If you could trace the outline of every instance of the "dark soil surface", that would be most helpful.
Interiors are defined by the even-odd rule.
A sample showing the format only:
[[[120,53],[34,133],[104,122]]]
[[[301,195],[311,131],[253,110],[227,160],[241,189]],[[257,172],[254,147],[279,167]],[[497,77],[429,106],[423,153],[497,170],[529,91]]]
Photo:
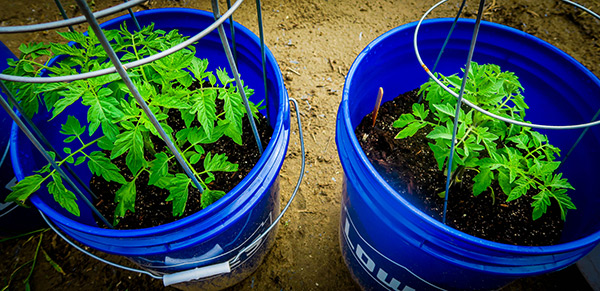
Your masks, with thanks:
[[[185,210],[182,216],[174,217],[173,213],[172,201],[164,201],[169,195],[169,191],[155,186],[148,185],[149,174],[144,172],[136,179],[136,187],[138,194],[135,203],[135,212],[128,212],[114,228],[119,229],[136,229],[156,226],[168,223],[188,216],[201,210],[201,193],[191,185]],[[208,185],[212,190],[231,191],[250,172],[259,159],[260,155],[248,119],[244,116],[243,125],[242,146],[225,136],[214,143],[202,145],[205,151],[213,154],[226,154],[229,162],[238,164],[238,172],[214,172],[215,180]],[[99,197],[96,203],[98,209],[112,224],[114,217],[114,212],[117,205],[114,201],[114,193],[120,188],[121,184],[114,182],[107,182],[101,177],[93,176],[90,182],[90,187]],[[265,117],[259,114],[259,120],[255,120],[258,133],[262,140],[263,147],[267,146],[273,131]],[[121,172],[129,182],[132,178],[131,173],[126,166],[125,159],[126,155],[122,155],[114,162],[121,170]],[[183,129],[183,121],[174,114],[168,121],[170,126],[176,131]],[[162,140],[155,136],[152,141],[158,151],[164,151],[166,146]],[[204,171],[201,162],[196,165],[196,172]],[[104,224],[98,221],[98,225],[102,226]],[[172,165],[177,167],[174,161]]]
[[[393,138],[400,130],[392,127],[393,122],[402,114],[412,112],[412,104],[418,100],[417,89],[396,97],[394,100],[382,104],[374,128],[372,121],[372,113],[366,116],[354,131],[367,157],[386,181],[413,204],[432,217],[442,221],[444,199],[437,194],[444,192],[446,180],[445,169],[441,172],[428,143],[433,141],[425,136],[433,129],[428,126],[418,131],[414,136],[403,139]],[[533,199],[525,197],[506,203],[507,196],[500,189],[499,185],[495,185],[496,200],[494,200],[489,189],[475,198],[472,193],[473,178],[477,173],[471,170],[458,177],[461,181],[451,186],[447,209],[447,225],[477,237],[508,244],[536,246],[553,244],[559,241],[563,225],[558,207],[551,207],[548,212],[538,220],[532,221],[532,205]]]

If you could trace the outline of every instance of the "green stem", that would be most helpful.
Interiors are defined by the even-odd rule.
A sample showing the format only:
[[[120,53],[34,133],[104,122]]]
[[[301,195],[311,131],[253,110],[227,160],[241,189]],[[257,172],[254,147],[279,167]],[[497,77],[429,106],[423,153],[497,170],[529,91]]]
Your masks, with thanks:
[[[49,230],[49,228],[43,228],[45,229],[40,229],[32,231],[27,233],[21,234],[11,237],[0,239],[0,243],[15,239],[22,237],[27,236],[40,232],[45,232]]]
[[[33,260],[32,261],[32,265],[29,274],[23,282],[25,283],[29,281],[29,280],[33,274],[33,273],[37,259],[41,245],[43,238],[43,233],[41,233],[39,237],[39,241],[35,251]]]
[[[18,267],[12,272],[6,285],[6,286],[3,287],[1,291],[9,290],[8,289],[12,281],[18,272],[23,268],[29,264],[33,262],[33,260],[31,260],[24,263]]]
[[[60,166],[66,162],[69,158],[79,153],[83,153],[83,150],[92,145],[98,142],[102,137],[100,137],[86,144],[85,144],[79,149],[77,151],[73,152],[68,156],[64,158],[64,159],[57,163],[58,166]]]
[[[543,144],[541,145],[532,151],[530,152],[528,152],[528,154],[524,156],[524,160],[525,159],[536,152],[542,149],[547,145]]]
[[[185,151],[186,152],[192,148],[195,144],[190,146],[184,151],[182,152],[176,144],[174,142],[174,146],[189,167],[190,169],[197,178],[201,185],[204,189],[208,189],[208,187],[200,177],[200,173],[197,172],[189,161],[185,155]],[[174,158],[174,156],[171,156],[167,159],[170,160]]]
[[[135,40],[135,36],[133,36],[132,38],[131,36],[132,45],[131,45],[133,49],[137,60],[140,60],[140,58],[136,45]],[[143,78],[147,83],[148,81],[148,79],[143,69],[143,66],[138,69],[142,72],[141,73]]]

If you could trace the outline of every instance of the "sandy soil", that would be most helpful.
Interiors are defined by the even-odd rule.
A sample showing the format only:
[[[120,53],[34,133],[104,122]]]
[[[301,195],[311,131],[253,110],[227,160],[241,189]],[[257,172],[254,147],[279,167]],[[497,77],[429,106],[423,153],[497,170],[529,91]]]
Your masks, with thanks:
[[[275,245],[257,271],[231,290],[354,290],[358,288],[352,280],[341,257],[338,235],[341,190],[343,174],[336,151],[334,126],[345,75],[357,54],[373,39],[394,27],[417,20],[436,1],[398,0],[349,1],[315,0],[265,0],[262,4],[266,42],[278,61],[290,96],[300,101],[307,152],[307,166],[303,184],[296,199],[280,225]],[[600,73],[597,61],[600,55],[597,37],[600,26],[597,22],[559,1],[525,0],[488,1],[485,15],[486,19],[512,26],[546,39],[579,60],[596,74]],[[160,289],[161,283],[146,276],[119,270],[85,257],[67,245],[50,232],[43,235],[42,246],[49,256],[62,266],[65,274],[59,274],[41,257],[33,273],[32,286],[34,290],[58,289],[63,290],[89,290],[108,289],[123,290]],[[0,14],[0,25],[4,26],[52,21],[60,18],[52,0],[4,1]],[[33,240],[20,239],[0,244],[1,258],[0,277],[8,278],[16,266],[30,259],[38,241],[36,236]],[[286,160],[282,170],[282,204],[287,202],[297,179],[300,168],[299,145],[297,141],[297,128],[292,125],[294,131]],[[529,279],[524,279],[507,286],[505,290],[532,289],[553,289],[561,286],[555,274]],[[32,41],[51,41],[57,39],[53,32],[30,34],[0,35],[0,40],[15,52],[20,43]],[[150,0],[137,9],[165,7],[188,7],[210,10],[210,1],[184,1]],[[255,1],[247,1],[234,16],[235,20],[257,33]],[[453,17],[460,1],[451,1],[434,12],[431,17]],[[465,16],[473,17],[477,7],[477,1],[469,1]],[[94,9],[101,9],[120,1],[96,1]],[[27,270],[19,272],[14,285],[15,289],[23,289],[21,282]],[[599,10],[599,1],[578,1],[592,9]],[[69,15],[77,13],[73,2],[64,1]],[[124,259],[103,255],[107,258],[128,264]]]

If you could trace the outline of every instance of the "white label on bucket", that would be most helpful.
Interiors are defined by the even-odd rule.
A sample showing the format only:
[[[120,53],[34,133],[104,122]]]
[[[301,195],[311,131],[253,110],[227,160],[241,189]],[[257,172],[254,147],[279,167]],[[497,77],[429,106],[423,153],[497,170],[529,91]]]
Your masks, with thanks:
[[[343,208],[346,215],[342,216],[342,222],[344,234],[343,236],[349,248],[349,252],[353,255],[360,265],[370,277],[384,288],[388,290],[405,291],[412,291],[416,289],[406,284],[402,284],[402,282],[396,278],[394,278],[394,274],[388,273],[395,270],[385,270],[383,266],[382,260],[389,262],[404,270],[413,276],[431,287],[441,290],[443,289],[421,278],[404,266],[390,259],[371,246],[359,233],[354,224],[346,207]]]

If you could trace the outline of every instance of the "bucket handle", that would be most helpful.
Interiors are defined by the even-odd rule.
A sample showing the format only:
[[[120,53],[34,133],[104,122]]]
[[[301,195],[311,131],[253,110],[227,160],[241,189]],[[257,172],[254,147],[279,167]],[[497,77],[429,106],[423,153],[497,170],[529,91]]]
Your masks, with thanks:
[[[234,258],[225,262],[164,275],[160,276],[152,273],[148,271],[124,266],[99,257],[82,248],[73,242],[58,230],[47,218],[41,211],[39,211],[42,217],[50,227],[56,233],[69,244],[81,252],[99,261],[112,266],[126,270],[148,275],[153,278],[163,280],[164,286],[206,278],[211,276],[229,273],[231,272],[231,262],[239,259],[242,254],[252,248],[266,236],[278,223],[290,206],[298,191],[304,176],[306,155],[305,150],[302,130],[300,114],[298,102],[293,98],[288,98],[294,105],[298,127],[301,150],[301,170],[297,184],[289,200],[284,208],[278,216],[268,228],[250,244],[239,252]]]

